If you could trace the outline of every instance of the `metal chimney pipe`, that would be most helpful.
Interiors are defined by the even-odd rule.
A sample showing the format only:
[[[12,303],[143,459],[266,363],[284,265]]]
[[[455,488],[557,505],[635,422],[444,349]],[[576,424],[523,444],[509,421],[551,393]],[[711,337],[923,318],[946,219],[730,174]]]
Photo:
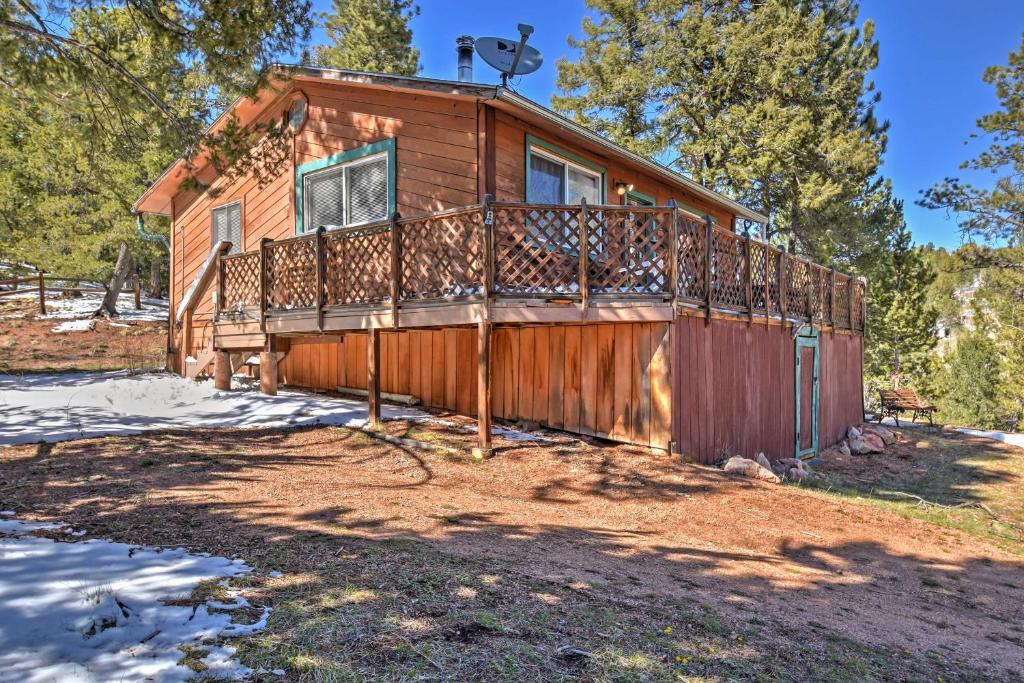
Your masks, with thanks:
[[[461,82],[472,82],[473,78],[473,53],[475,42],[473,37],[466,35],[461,35],[456,38],[456,49],[458,57],[458,80]]]

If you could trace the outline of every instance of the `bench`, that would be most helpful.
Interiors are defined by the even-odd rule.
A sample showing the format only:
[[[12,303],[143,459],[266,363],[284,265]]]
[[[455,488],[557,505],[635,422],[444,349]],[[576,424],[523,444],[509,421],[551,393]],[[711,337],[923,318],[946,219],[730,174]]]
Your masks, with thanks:
[[[893,417],[897,427],[899,426],[899,413],[906,411],[913,411],[912,421],[916,422],[918,417],[927,416],[930,425],[934,424],[932,416],[937,407],[922,400],[915,390],[911,388],[903,389],[880,389],[880,406],[877,416],[877,421],[881,422],[883,418],[889,416]]]

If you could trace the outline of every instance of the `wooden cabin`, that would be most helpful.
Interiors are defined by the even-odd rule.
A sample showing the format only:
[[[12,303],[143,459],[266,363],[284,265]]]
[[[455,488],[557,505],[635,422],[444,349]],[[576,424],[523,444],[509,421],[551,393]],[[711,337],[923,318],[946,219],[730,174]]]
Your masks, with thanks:
[[[273,393],[278,384],[331,390],[342,388],[368,392],[371,417],[378,416],[380,393],[409,395],[424,405],[478,417],[481,449],[490,448],[490,419],[536,422],[557,429],[670,451],[709,463],[724,453],[781,457],[810,454],[841,439],[848,425],[861,422],[864,283],[735,232],[737,222],[765,224],[767,217],[603,139],[595,133],[505,88],[467,83],[303,67],[281,68],[257,100],[241,99],[212,126],[214,134],[231,121],[266,132],[250,167],[219,175],[206,157],[174,163],[136,202],[137,213],[168,215],[172,221],[171,294],[168,366],[189,377],[213,367],[222,385],[241,360],[259,351],[262,387]],[[181,185],[190,172],[205,186],[200,192]]]

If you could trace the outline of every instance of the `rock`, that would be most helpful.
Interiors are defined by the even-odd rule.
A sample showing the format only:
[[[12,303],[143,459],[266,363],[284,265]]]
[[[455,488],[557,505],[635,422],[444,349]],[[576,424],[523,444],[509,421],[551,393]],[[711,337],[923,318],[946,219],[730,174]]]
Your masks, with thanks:
[[[802,482],[808,477],[808,473],[802,469],[797,467],[792,467],[786,471],[786,479],[790,481]]]
[[[758,452],[755,457],[755,461],[764,468],[771,471],[772,467],[771,464],[763,452]]]
[[[884,449],[884,442],[876,435],[870,435],[866,434],[849,440],[849,447],[852,453],[856,455],[863,455],[873,453],[881,453]]]
[[[862,433],[867,433],[874,434],[881,438],[885,445],[890,445],[896,442],[895,434],[892,431],[881,425],[866,425],[862,427]]]
[[[879,435],[869,432],[864,432],[862,438],[867,445],[871,448],[870,452],[877,453],[882,453],[885,448],[885,443]]]
[[[861,436],[861,432],[858,428],[854,426],[850,426],[848,429],[847,434],[848,439],[852,442],[853,440],[858,438]]]
[[[518,424],[518,430],[525,432],[534,432],[538,431],[541,427],[540,423],[536,421],[528,420],[521,420]]]
[[[851,450],[848,441],[844,439],[839,445],[839,451],[842,455],[847,456],[851,456]]]
[[[753,460],[748,459],[741,456],[732,456],[724,465],[724,472],[775,483],[781,483],[781,478],[769,469],[766,469]]]
[[[804,464],[802,460],[795,458],[785,458],[778,461],[777,462],[781,465],[787,469],[795,467],[795,468],[804,469]]]

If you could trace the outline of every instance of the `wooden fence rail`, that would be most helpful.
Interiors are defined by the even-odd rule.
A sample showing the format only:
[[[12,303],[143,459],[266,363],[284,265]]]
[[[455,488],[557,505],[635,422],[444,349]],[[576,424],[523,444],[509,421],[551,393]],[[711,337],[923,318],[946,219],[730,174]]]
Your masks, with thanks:
[[[713,310],[746,314],[748,321],[780,317],[864,331],[864,281],[791,255],[775,247],[731,232],[679,208],[533,204],[488,201],[484,204],[339,230],[324,230],[262,244],[261,251],[222,257],[219,266],[219,311],[225,314],[259,306],[261,319],[279,313],[347,306],[400,305],[421,302],[468,301],[486,298],[537,299],[587,305],[604,300],[636,299],[669,301],[702,309],[709,319]]]
[[[0,280],[0,298],[34,291],[38,293],[39,310],[41,315],[46,315],[45,293],[48,292],[70,293],[107,292],[106,288],[101,286],[79,286],[78,287],[46,285],[47,279],[50,283],[75,284],[91,281],[80,278],[68,278],[51,275],[41,271],[36,274]],[[138,275],[133,275],[130,280],[130,288],[122,288],[119,293],[133,293],[135,310],[141,310],[141,284]],[[19,287],[20,284],[29,284],[29,287]]]

